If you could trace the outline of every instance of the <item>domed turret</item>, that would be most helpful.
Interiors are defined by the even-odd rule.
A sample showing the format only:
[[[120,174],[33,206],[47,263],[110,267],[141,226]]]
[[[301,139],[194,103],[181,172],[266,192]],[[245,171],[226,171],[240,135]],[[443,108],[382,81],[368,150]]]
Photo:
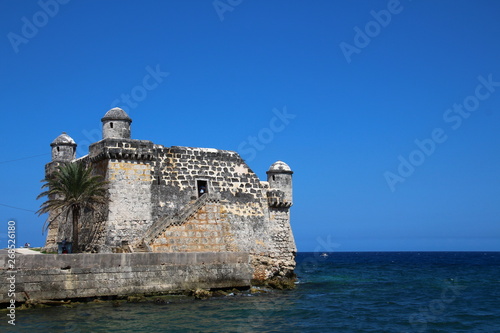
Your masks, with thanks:
[[[115,107],[109,110],[101,120],[102,122],[102,129],[103,139],[111,138],[124,139],[131,139],[131,133],[130,124],[132,123],[132,119],[128,116],[126,112],[120,108]]]
[[[281,161],[278,161],[272,164],[267,172],[267,177],[271,191],[269,192],[268,196],[270,200],[270,204],[276,206],[283,206],[287,207],[291,206],[293,202],[292,191],[292,176],[293,172],[289,166],[285,163]]]
[[[76,158],[76,149],[77,145],[73,139],[68,135],[64,132],[56,138],[50,145],[52,148],[52,161],[65,162],[71,161]]]
[[[285,162],[281,161],[278,161],[272,164],[267,172],[269,175],[270,171],[272,173],[286,173],[293,174],[293,172],[291,169]]]

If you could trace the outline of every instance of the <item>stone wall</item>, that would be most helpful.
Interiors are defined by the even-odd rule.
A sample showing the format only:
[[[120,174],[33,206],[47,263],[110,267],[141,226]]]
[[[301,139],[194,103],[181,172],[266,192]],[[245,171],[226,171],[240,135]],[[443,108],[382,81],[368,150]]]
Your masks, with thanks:
[[[111,245],[120,245],[123,240],[131,241],[141,236],[148,227],[152,224],[151,209],[151,168],[149,164],[142,161],[110,160],[108,163],[107,175],[106,179],[110,182],[108,192],[111,199],[108,205],[108,226],[107,243]]]
[[[201,206],[194,214],[181,224],[172,225],[166,229],[166,231],[156,237],[150,246],[154,252],[215,252],[234,251],[238,248],[235,245],[235,238],[231,231],[226,212],[223,207],[215,202],[208,201],[205,205]]]
[[[106,254],[22,255],[17,253],[15,278],[16,300],[22,302],[28,300],[57,299],[138,294],[160,292],[177,292],[199,288],[228,288],[249,286],[252,275],[248,253],[220,252],[218,253],[138,253]],[[0,279],[6,282],[11,273],[6,270],[8,255],[0,255]],[[5,289],[0,295],[0,303],[10,302]],[[9,284],[3,283],[6,288]]]
[[[289,275],[295,269],[295,254],[297,251],[295,244],[293,235],[290,224],[289,208],[270,208],[270,224],[272,225],[271,238],[271,244],[273,245],[272,264],[272,269],[276,270],[271,274],[278,275]]]
[[[180,147],[176,146],[168,148],[158,146],[157,153],[154,163],[155,186],[153,201],[154,205],[153,218],[158,218],[162,216],[174,213],[179,210],[197,197],[197,181],[207,181],[208,193],[221,193],[221,198],[246,203],[264,198],[260,180],[246,164],[236,152],[213,149],[202,148]]]

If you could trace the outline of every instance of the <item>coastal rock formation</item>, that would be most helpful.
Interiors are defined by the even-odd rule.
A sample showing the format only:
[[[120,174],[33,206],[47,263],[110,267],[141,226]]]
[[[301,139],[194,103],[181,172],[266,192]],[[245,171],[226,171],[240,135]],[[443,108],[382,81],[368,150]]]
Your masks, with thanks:
[[[255,280],[264,280],[276,277],[293,277],[296,248],[290,224],[290,208],[293,204],[292,193],[292,170],[286,163],[279,161],[273,164],[267,172],[267,181],[261,181],[236,152],[209,148],[198,148],[174,146],[167,147],[145,140],[131,139],[131,119],[122,109],[114,108],[106,113],[102,120],[103,139],[89,146],[89,154],[78,160],[93,165],[96,172],[108,181],[108,203],[99,211],[83,215],[80,233],[80,242],[87,252],[107,253],[120,252],[241,252],[249,254]],[[52,144],[52,161],[46,165],[46,177],[50,176],[60,163],[75,161],[76,143],[64,132]],[[58,216],[49,227],[45,250],[54,253],[57,249],[57,243],[65,239],[71,240],[71,221]]]

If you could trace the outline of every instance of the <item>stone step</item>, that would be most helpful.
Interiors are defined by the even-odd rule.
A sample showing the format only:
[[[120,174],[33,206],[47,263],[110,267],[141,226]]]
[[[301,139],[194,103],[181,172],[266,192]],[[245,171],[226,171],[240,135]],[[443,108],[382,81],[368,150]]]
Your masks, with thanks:
[[[143,245],[145,244],[141,244],[137,245],[133,247],[133,251],[134,253],[141,252],[149,252],[147,248]]]

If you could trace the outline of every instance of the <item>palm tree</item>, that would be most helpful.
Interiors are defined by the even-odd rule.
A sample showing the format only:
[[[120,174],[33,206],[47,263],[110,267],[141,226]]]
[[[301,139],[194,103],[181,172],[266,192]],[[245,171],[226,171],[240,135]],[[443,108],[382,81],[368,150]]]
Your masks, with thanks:
[[[51,212],[55,213],[59,211],[54,217],[46,222],[46,227],[63,213],[67,222],[70,213],[72,216],[72,239],[74,252],[78,252],[78,242],[79,218],[84,211],[96,211],[98,207],[106,202],[106,188],[107,182],[102,179],[102,177],[93,174],[93,169],[80,161],[72,163],[67,163],[60,165],[54,174],[42,180],[43,184],[41,189],[45,189],[36,199],[46,196],[48,199],[41,206],[37,213],[40,215]]]

